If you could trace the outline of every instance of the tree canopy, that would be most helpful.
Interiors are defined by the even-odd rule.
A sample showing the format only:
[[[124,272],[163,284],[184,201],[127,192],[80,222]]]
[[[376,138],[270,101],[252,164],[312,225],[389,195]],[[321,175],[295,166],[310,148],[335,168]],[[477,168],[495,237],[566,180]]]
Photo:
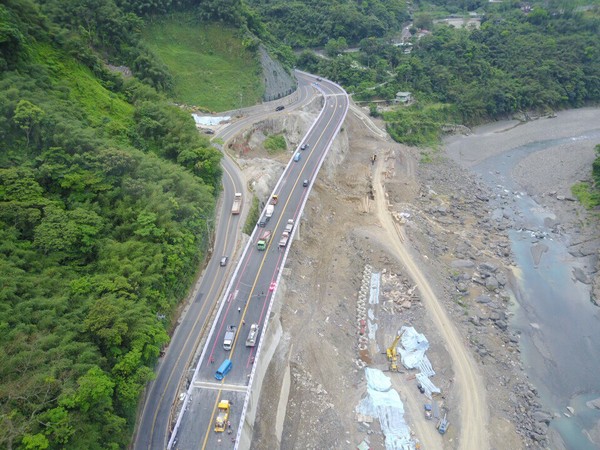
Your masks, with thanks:
[[[176,107],[155,89],[168,89],[168,77],[136,41],[135,31],[140,19],[119,9],[112,1],[74,2],[49,0],[41,3],[7,0],[0,7],[0,291],[0,449],[92,449],[125,448],[129,442],[139,396],[168,337],[171,317],[179,301],[184,297],[208,246],[207,222],[213,215],[221,178],[220,153],[199,135],[190,115]],[[139,78],[126,79],[107,68],[101,58],[131,63]]]
[[[547,10],[538,5],[530,14],[516,6],[512,9],[486,12],[479,29],[459,29],[441,23],[419,37],[412,37],[410,45],[398,46],[385,39],[370,37],[360,41],[359,52],[333,55],[331,59],[320,58],[309,52],[303,52],[298,59],[298,65],[310,71],[321,74],[343,84],[359,100],[381,99],[393,100],[397,91],[409,91],[418,102],[453,105],[448,110],[447,120],[457,121],[468,125],[505,117],[517,111],[558,109],[583,106],[600,100],[600,40],[596,39],[600,32],[600,17],[597,12],[569,9]],[[405,119],[389,114],[385,116],[388,121],[397,122]],[[401,139],[402,133],[398,130],[392,134]]]

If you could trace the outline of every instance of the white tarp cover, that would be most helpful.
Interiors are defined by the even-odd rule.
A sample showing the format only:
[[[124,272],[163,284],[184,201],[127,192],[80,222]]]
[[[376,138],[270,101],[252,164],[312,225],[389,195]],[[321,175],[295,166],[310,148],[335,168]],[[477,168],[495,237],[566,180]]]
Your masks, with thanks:
[[[418,368],[421,372],[415,375],[418,381],[425,390],[425,394],[428,398],[432,399],[432,393],[441,393],[440,389],[433,384],[429,378],[436,374],[429,360],[425,354],[429,347],[429,343],[424,335],[416,332],[413,327],[403,326],[400,331],[402,333],[401,342],[401,346],[397,348],[397,352],[400,353],[402,363],[406,368],[411,369]]]
[[[214,126],[220,124],[220,123],[229,121],[232,118],[229,116],[214,117],[210,116],[200,116],[196,114],[192,114],[193,117],[197,125],[210,126]]]
[[[391,386],[391,379],[379,370],[366,367],[365,372],[367,383],[367,396],[358,403],[357,412],[361,414],[378,418],[385,437],[386,450],[415,450],[415,442],[411,439],[410,430],[404,419],[404,408],[398,393]]]
[[[428,377],[431,377],[435,375],[435,372],[427,356],[425,355],[420,363],[418,367],[422,373]]]
[[[401,354],[401,361],[404,366],[409,369],[417,368],[421,363],[429,347],[429,343],[423,334],[417,333],[413,327],[402,326],[400,332],[403,333],[401,339],[401,346],[396,349]]]
[[[379,304],[379,293],[380,287],[381,273],[377,272],[373,272],[371,275],[370,287],[369,298],[369,304]]]
[[[422,373],[418,373],[415,377],[419,383],[420,383],[424,390],[424,394],[430,399],[432,398],[432,393],[439,393],[442,391],[438,387],[433,384],[426,375]]]

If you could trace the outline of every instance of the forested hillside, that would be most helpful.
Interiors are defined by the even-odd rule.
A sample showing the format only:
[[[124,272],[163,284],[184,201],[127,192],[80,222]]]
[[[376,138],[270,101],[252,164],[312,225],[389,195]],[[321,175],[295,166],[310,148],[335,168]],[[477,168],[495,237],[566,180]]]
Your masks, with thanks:
[[[390,32],[396,32],[400,30],[404,21],[408,20],[408,14],[405,0],[374,0],[359,2],[348,0],[332,0],[328,1],[316,0],[293,1],[283,0],[248,0],[249,5],[257,10],[270,31],[282,42],[292,47],[297,48],[323,46],[330,40],[342,39],[349,44],[357,44],[362,38],[373,37],[382,37]]]
[[[307,51],[300,55],[298,65],[309,71],[321,74],[343,84],[359,100],[393,100],[397,91],[408,91],[417,102],[411,107],[403,107],[384,115],[391,135],[397,140],[415,145],[434,143],[444,123],[474,124],[505,117],[518,111],[546,111],[563,108],[579,107],[600,101],[600,14],[597,9],[545,9],[539,6],[528,12],[515,5],[502,5],[491,9],[484,15],[479,29],[459,29],[440,23],[420,35],[413,26],[409,46],[397,46],[384,39],[370,38],[361,40],[359,53],[340,54],[327,60]]]
[[[171,89],[171,77],[140,43],[138,33],[143,24],[140,18],[117,7],[112,1],[5,0],[0,8],[0,449],[89,449],[125,448],[129,442],[139,394],[152,375],[152,367],[167,339],[174,307],[184,297],[206,249],[208,222],[212,218],[221,177],[220,156],[197,132],[190,115],[169,104],[162,92]],[[108,70],[104,62],[128,66],[137,77],[127,78]]]

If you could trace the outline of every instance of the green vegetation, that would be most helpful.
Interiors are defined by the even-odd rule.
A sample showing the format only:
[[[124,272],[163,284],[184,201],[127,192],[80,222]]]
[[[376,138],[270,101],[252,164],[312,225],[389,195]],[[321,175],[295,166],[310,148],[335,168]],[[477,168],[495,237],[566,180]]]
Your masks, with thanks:
[[[298,58],[298,65],[308,71],[321,74],[340,83],[359,100],[367,101],[377,99],[392,100],[398,91],[409,91],[425,111],[432,105],[443,104],[452,106],[442,111],[447,117],[436,116],[432,121],[425,115],[423,123],[415,120],[402,124],[398,117],[407,116],[402,112],[386,114],[386,119],[391,122],[388,128],[395,139],[416,145],[427,145],[431,140],[419,136],[433,136],[436,125],[453,122],[470,125],[507,117],[516,112],[534,110],[545,111],[562,108],[578,107],[600,101],[600,40],[596,39],[600,31],[600,16],[597,10],[578,11],[572,8],[563,8],[563,2],[551,2],[547,8],[536,6],[535,11],[528,14],[522,11],[517,3],[507,3],[500,6],[490,5],[479,30],[456,29],[443,24],[435,25],[430,34],[418,39],[412,38],[412,51],[406,54],[401,47],[392,46],[387,40],[373,37],[365,38],[359,43],[360,52],[340,55],[332,59],[323,59],[310,52],[303,52]],[[422,124],[426,127],[423,131],[417,130]]]
[[[174,96],[177,101],[214,111],[224,111],[255,104],[260,101],[264,88],[261,84],[262,72],[256,52],[251,48],[245,47],[243,40],[235,29],[222,24],[202,24],[185,14],[181,13],[153,19],[144,29],[143,36],[148,47],[155,53],[174,76]]]
[[[257,197],[253,195],[252,203],[245,223],[243,228],[243,232],[248,235],[251,235],[259,219],[260,215],[260,210],[259,201]]]
[[[418,104],[384,113],[383,116],[386,121],[388,131],[393,139],[397,141],[408,145],[426,147],[434,147],[439,144],[442,133],[442,126],[447,123],[452,121],[452,117],[457,116],[452,106],[438,103],[431,103],[423,105]]]
[[[177,304],[184,297],[205,254],[208,240],[206,223],[214,216],[215,200],[221,181],[220,153],[199,135],[190,116],[174,106],[151,86],[163,87],[168,79],[124,25],[137,22],[106,1],[92,2],[75,16],[59,15],[73,13],[74,2],[45,1],[43,15],[36,3],[9,0],[0,5],[0,285],[0,448],[25,449],[84,449],[127,448],[139,398],[162,347],[168,342],[168,329]],[[145,85],[135,78],[126,80],[107,70],[91,48],[102,49],[114,44],[114,52],[103,54],[116,62],[139,61],[137,73],[147,81]],[[99,18],[93,15],[94,7],[104,7]]]
[[[287,149],[287,145],[284,135],[269,135],[265,140],[263,145],[269,154],[272,155],[279,153]]]
[[[248,4],[256,9],[265,23],[267,28],[281,41],[295,48],[323,46],[331,39],[343,38],[350,44],[358,43],[362,39],[370,36],[381,37],[391,32],[398,32],[409,17],[405,2],[401,0],[374,0],[359,2],[348,0],[331,0],[327,1],[317,0],[291,1],[285,0],[248,0]]]
[[[586,209],[593,209],[600,205],[600,144],[595,146],[596,155],[597,155],[592,168],[592,183],[581,182],[574,185],[571,189],[573,194]]]
[[[585,182],[579,182],[571,187],[571,191],[581,204],[587,209],[592,209],[600,204],[600,198],[599,194],[589,183]]]

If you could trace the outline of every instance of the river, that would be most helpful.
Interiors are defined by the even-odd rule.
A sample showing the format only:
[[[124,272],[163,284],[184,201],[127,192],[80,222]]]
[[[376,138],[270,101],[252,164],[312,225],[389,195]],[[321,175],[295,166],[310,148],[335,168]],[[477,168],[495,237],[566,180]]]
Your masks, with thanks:
[[[540,177],[539,183],[545,187],[555,179],[558,186],[561,177],[555,168],[557,164],[564,164],[572,156],[591,169],[595,145],[600,143],[600,110],[590,109],[582,113],[589,120],[577,121],[578,111],[565,113],[563,122],[560,118],[538,123],[531,127],[527,124],[514,128],[515,123],[496,124],[476,130],[472,136],[448,139],[446,149],[448,154],[464,166],[468,167],[492,188],[497,196],[490,203],[490,216],[498,220],[509,220],[513,224],[509,232],[514,260],[514,312],[510,327],[520,334],[522,362],[529,379],[538,391],[544,409],[555,415],[549,426],[560,435],[566,449],[589,450],[599,448],[600,410],[586,406],[586,402],[600,397],[600,309],[590,301],[591,289],[584,274],[593,259],[572,256],[568,251],[574,237],[563,231],[554,212],[536,202],[535,177]],[[536,160],[529,170],[530,178],[521,177],[520,181],[526,180],[527,187],[517,181],[514,172],[529,160]],[[567,125],[569,120],[574,120],[572,127]],[[575,147],[579,149],[577,154],[571,150]],[[578,178],[568,182],[574,184]]]

